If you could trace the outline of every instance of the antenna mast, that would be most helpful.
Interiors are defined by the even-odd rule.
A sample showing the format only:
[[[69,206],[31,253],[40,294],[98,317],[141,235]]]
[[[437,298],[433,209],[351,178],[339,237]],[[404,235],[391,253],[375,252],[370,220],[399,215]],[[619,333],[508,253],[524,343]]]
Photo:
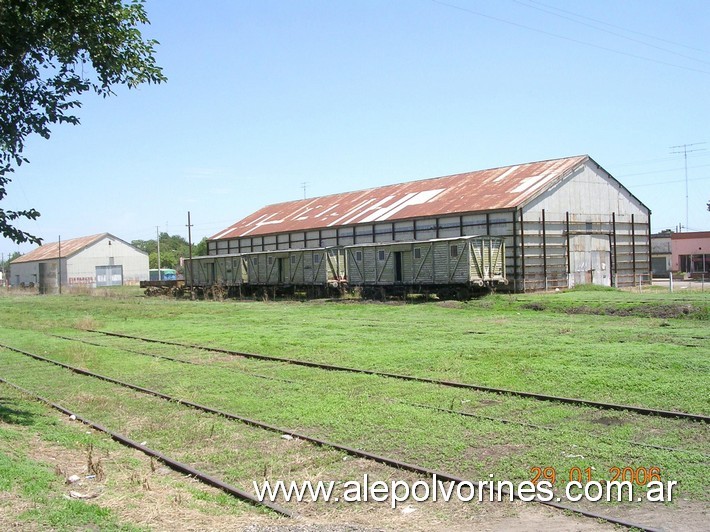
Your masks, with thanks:
[[[705,144],[705,142],[679,145],[670,147],[671,150],[677,150],[675,151],[671,151],[671,154],[683,154],[684,158],[685,174],[685,191],[686,213],[686,231],[688,230],[689,222],[689,196],[688,177],[687,154],[698,151],[703,151],[705,148],[687,149],[693,146]]]

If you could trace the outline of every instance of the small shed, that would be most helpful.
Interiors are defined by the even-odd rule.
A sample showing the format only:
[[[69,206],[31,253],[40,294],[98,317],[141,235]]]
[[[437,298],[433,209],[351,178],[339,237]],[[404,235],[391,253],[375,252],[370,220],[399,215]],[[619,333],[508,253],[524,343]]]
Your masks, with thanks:
[[[10,262],[10,284],[14,287],[37,287],[41,293],[54,293],[63,288],[80,286],[89,287],[101,287],[138,284],[141,280],[147,280],[149,275],[149,259],[147,253],[138,249],[110,233],[99,234],[46,244]]]

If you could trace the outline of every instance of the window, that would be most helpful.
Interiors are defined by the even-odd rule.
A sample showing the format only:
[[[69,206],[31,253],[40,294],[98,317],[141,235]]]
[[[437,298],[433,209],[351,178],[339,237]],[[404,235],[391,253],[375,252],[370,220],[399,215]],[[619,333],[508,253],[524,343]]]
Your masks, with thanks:
[[[315,264],[319,264],[321,260],[321,258],[320,254],[314,253],[313,256],[313,263]]]
[[[692,271],[695,272],[703,272],[705,271],[704,266],[704,256],[702,255],[693,255],[692,260]]]
[[[414,258],[416,259],[420,259],[421,257],[421,248],[417,247],[415,247],[414,250]]]
[[[451,258],[455,258],[458,257],[458,246],[455,244],[450,246],[450,254]]]
[[[385,251],[383,250],[379,250],[378,253],[378,260],[380,261],[384,261],[385,259]]]
[[[258,262],[258,258],[256,257],[252,257],[252,264],[255,266],[257,266]]]
[[[590,233],[593,229],[593,223],[591,222],[586,222],[586,231],[590,231]]]
[[[687,273],[710,273],[710,255],[702,254],[692,255],[680,255],[680,270]]]
[[[274,257],[270,256],[268,258],[268,264],[271,265],[273,264],[273,258]]]
[[[362,251],[356,251],[355,255],[355,259],[357,262],[361,262],[362,260]]]
[[[291,255],[290,260],[291,264],[294,265],[296,264],[297,259],[296,255]]]

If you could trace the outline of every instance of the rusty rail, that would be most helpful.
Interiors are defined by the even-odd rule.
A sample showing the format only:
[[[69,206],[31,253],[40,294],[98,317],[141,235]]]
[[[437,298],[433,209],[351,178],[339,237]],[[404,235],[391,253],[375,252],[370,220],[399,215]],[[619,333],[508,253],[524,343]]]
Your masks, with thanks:
[[[364,374],[451,387],[534,399],[610,410],[634,412],[638,414],[671,418],[680,418],[693,421],[710,422],[710,416],[683,412],[669,411],[636,406],[601,402],[506,389],[483,386],[466,383],[405,375],[379,371],[298,360],[268,355],[258,354],[163,340],[159,340],[116,333],[89,329],[88,331],[104,335],[188,348],[199,349],[252,359],[273,361],[326,370]]]
[[[69,416],[73,416],[79,421],[109,436],[114,440],[124,445],[138,450],[149,456],[154,457],[172,469],[181,473],[198,479],[205,484],[214,487],[239,499],[255,505],[267,507],[275,512],[288,517],[295,517],[292,512],[274,503],[259,500],[256,496],[226,483],[221,480],[200,471],[186,464],[173,459],[162,453],[139,443],[119,433],[115,432],[76,413],[35,393],[8,381],[0,376],[0,382],[5,384]]]
[[[157,397],[198,410],[217,415],[252,426],[281,434],[285,434],[317,445],[342,451],[350,455],[371,460],[386,465],[430,477],[436,476],[440,480],[452,482],[456,484],[469,483],[466,479],[453,474],[405,462],[359,449],[332,442],[266,423],[241,416],[189,401],[173,397],[158,391],[128,383],[106,376],[98,374],[6,345],[0,344],[0,347],[38,360],[56,365],[82,375],[89,376]],[[649,532],[661,532],[657,529],[581,509],[568,506],[552,501],[533,500],[533,502],[583,516],[602,520],[628,528],[641,530]],[[505,490],[500,493],[510,498],[517,498],[514,494]]]

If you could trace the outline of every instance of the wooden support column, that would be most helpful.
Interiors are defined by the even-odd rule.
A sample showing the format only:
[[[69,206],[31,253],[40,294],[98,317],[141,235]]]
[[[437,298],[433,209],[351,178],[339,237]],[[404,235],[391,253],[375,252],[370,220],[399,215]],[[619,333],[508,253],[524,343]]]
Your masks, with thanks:
[[[395,222],[392,222],[391,225],[391,240],[394,241],[396,240],[396,235]]]
[[[413,220],[413,240],[417,240],[417,220]]]
[[[490,228],[491,230],[490,221],[490,213],[486,213],[486,234],[489,235],[491,234]]]
[[[463,215],[459,216],[459,225],[460,235],[458,236],[463,236]]]
[[[617,239],[616,222],[615,211],[612,214],[612,232],[613,254],[613,283],[616,288],[618,284],[617,276],[618,276],[617,248]]]
[[[542,233],[543,255],[543,266],[544,284],[544,288],[546,291],[548,287],[547,266],[547,258],[546,235],[546,230],[545,209],[542,209]]]
[[[524,210],[520,209],[520,235],[521,257],[521,271],[522,291],[525,292],[525,251],[524,228],[523,211]]]
[[[568,210],[566,213],[566,231],[567,265],[567,271],[568,277],[571,273],[571,260],[570,237],[570,218]],[[568,281],[569,284],[569,278]]]
[[[633,272],[634,278],[631,284],[633,286],[636,281],[636,223],[634,220],[634,216],[632,213],[631,218],[631,269]]]
[[[437,239],[440,238],[440,220],[441,219],[437,218],[435,220],[435,235]]]
[[[650,220],[651,214],[649,211],[648,215],[647,232],[648,257],[649,279],[649,284],[653,284],[651,283],[653,266],[652,268],[651,236],[651,224]]]
[[[516,217],[516,213],[514,210],[512,213],[513,237],[513,275],[514,291],[518,292],[517,291],[518,263],[518,245]]]

